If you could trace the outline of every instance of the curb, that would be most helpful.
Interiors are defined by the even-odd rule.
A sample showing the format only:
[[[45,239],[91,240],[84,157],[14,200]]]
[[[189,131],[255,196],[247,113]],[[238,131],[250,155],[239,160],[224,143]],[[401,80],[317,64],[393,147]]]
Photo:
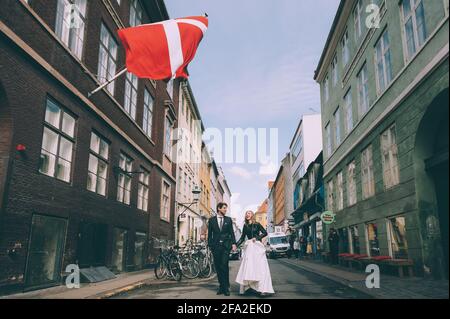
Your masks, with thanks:
[[[379,299],[381,298],[377,295],[373,293],[368,292],[368,291],[369,290],[354,286],[351,281],[335,276],[323,273],[306,266],[293,263],[284,261],[280,261],[283,263],[291,265],[299,268],[306,271],[322,277],[335,282],[339,284],[355,290],[366,295],[375,299]]]
[[[201,283],[210,281],[216,278],[216,273],[214,275],[208,278],[203,279],[177,282],[175,281],[168,281],[166,280],[160,281],[157,279],[155,279],[140,281],[136,283],[119,288],[111,290],[110,291],[98,294],[88,297],[88,299],[107,299],[142,288],[151,286],[164,285],[164,284],[169,285],[173,285],[191,283]]]

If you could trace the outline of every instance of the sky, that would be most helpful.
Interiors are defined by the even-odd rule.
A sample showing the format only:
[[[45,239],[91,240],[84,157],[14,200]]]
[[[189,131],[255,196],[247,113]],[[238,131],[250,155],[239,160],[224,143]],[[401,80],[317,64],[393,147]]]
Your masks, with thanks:
[[[251,209],[255,210],[268,196],[268,181],[275,179],[281,161],[289,150],[289,146],[302,115],[320,112],[320,100],[319,87],[313,77],[339,4],[338,0],[165,0],[170,17],[175,18],[201,15],[206,12],[209,16],[209,28],[198,49],[196,57],[189,67],[190,76],[189,81],[201,114],[204,125],[207,129],[218,129],[224,133],[226,128],[259,129],[267,129],[267,136],[276,136],[276,163],[255,163],[247,158],[245,162],[218,162],[223,169],[232,194],[231,216],[236,217],[239,225],[243,223],[244,210]],[[277,135],[269,135],[269,128],[277,129]]]

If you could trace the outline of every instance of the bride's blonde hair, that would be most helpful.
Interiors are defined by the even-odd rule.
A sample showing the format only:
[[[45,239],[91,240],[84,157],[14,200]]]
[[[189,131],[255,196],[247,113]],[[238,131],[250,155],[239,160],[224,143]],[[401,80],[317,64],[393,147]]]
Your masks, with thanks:
[[[251,210],[247,210],[245,214],[247,215],[247,213],[251,213],[252,215],[251,219],[249,220],[248,221],[247,216],[245,216],[245,224],[254,223],[256,222],[255,213]]]

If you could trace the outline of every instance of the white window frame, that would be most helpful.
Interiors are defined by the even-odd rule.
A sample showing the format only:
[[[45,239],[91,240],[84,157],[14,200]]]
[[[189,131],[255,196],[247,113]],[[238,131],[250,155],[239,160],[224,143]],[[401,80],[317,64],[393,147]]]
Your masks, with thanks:
[[[373,163],[373,149],[371,144],[361,153],[361,171],[362,189],[363,199],[367,199],[373,197],[375,194],[374,166]]]
[[[328,102],[330,96],[328,95],[330,95],[329,88],[329,75],[327,74],[325,78],[324,85],[324,94],[325,102]]]
[[[143,10],[142,5],[141,5],[139,0],[131,0],[130,5],[130,18],[129,23],[131,27],[134,27],[142,24],[143,22]]]
[[[326,146],[326,152],[327,157],[330,157],[333,151],[332,146],[332,139],[331,128],[331,124],[329,121],[328,123],[325,127]]]
[[[57,14],[55,26],[55,32],[59,38],[80,61],[83,55],[84,43],[86,28],[85,29],[86,24],[87,0],[57,0]],[[65,20],[68,16],[69,21]]]
[[[106,166],[106,178],[101,177],[99,173],[99,165],[97,164],[97,169],[94,171],[89,170],[89,163],[88,166],[88,179],[90,174],[95,175],[95,191],[90,189],[87,187],[88,190],[95,193],[105,197],[108,191],[108,187],[109,159],[110,145],[103,137],[93,131],[91,134],[90,153],[89,155],[91,159],[91,157],[96,157],[97,163],[103,162]],[[95,137],[99,140],[99,150],[98,152],[92,148],[92,142]],[[99,189],[99,179],[104,179],[105,185],[105,192],[103,195]],[[102,144],[107,147],[106,149],[106,156],[102,155],[100,150]],[[89,161],[90,164],[90,158]]]
[[[392,62],[390,43],[388,30],[386,29],[383,33],[375,46],[374,53],[374,61],[376,76],[377,93],[379,97],[387,88],[392,81],[393,77]],[[379,67],[380,63],[383,69],[381,75],[380,72]],[[381,61],[378,60],[379,56],[381,56]],[[384,85],[380,82],[383,81]],[[380,54],[377,53],[380,52]]]
[[[358,98],[358,113],[360,118],[361,118],[368,112],[370,104],[369,93],[368,73],[367,64],[365,63],[363,67],[360,70],[357,76]]]
[[[154,100],[148,89],[144,89],[144,98],[143,119],[143,129],[147,136],[151,139],[152,137],[153,120],[153,116]]]
[[[118,46],[112,34],[103,22],[101,25],[101,29],[99,45],[98,72],[97,76],[100,83],[102,84],[112,79],[116,75],[117,61]],[[115,91],[115,85],[116,81],[112,81],[107,87],[107,89],[113,96]],[[102,37],[103,33],[108,43],[102,43]],[[105,61],[101,60],[103,55],[106,59]]]
[[[345,68],[348,64],[350,61],[350,46],[348,29],[344,32],[344,36],[343,36],[341,41],[342,49],[342,59],[343,67]]]
[[[165,115],[164,134],[164,154],[171,159],[172,159],[172,147],[173,127],[173,123],[171,119],[170,120],[169,115]]]
[[[332,82],[334,88],[337,85],[339,77],[338,64],[338,60],[337,55],[336,53],[333,59],[331,64],[332,72]]]
[[[165,221],[170,222],[171,193],[171,185],[167,180],[163,179],[161,185],[161,203],[160,218]],[[165,191],[166,189],[165,186],[169,186],[167,188],[168,191],[166,195]],[[165,201],[165,197],[167,197],[167,201]]]
[[[344,101],[345,119],[345,131],[347,136],[354,128],[353,109],[353,99],[352,92],[351,88],[350,88],[344,97]]]
[[[341,126],[341,110],[339,106],[338,107],[334,113],[333,115],[334,119],[335,132],[334,136],[335,144],[335,149],[337,149],[340,145],[342,141]]]
[[[130,157],[125,154],[121,152],[120,157],[119,166],[121,170],[118,174],[117,185],[117,201],[122,203],[126,205],[130,205],[131,201],[132,177],[130,173],[133,168],[133,161]],[[121,179],[123,182],[122,184]]]
[[[424,41],[420,44],[418,29],[416,12],[417,8],[421,5],[423,6],[424,14],[424,20],[426,19],[425,8],[423,5],[423,0],[402,0],[399,4],[400,6],[401,24],[403,43],[403,48],[404,52],[405,62],[409,61],[416,55],[426,42],[428,35],[426,27],[426,21],[424,21],[425,35]],[[406,23],[411,17],[413,32],[413,40],[415,48],[414,52],[410,54],[408,47],[406,27]],[[410,3],[411,13],[405,16],[403,5],[404,1],[409,1]]]
[[[142,167],[141,166],[141,171],[139,175],[138,190],[138,199],[137,206],[138,210],[145,211],[143,212],[148,212],[149,203],[149,199],[150,177],[150,172],[144,168]]]
[[[357,202],[357,198],[356,177],[356,163],[353,159],[353,161],[347,165],[347,203],[349,207],[355,205]]]
[[[363,16],[362,18],[363,11],[362,0],[358,0],[353,11],[354,20],[355,42],[356,43],[358,43],[363,33]]]
[[[382,157],[383,178],[385,189],[389,189],[396,186],[400,183],[400,175],[398,155],[397,135],[395,123],[382,133],[380,137],[380,145]],[[386,161],[386,157],[388,157],[388,161]]]
[[[327,184],[327,206],[328,210],[333,212],[334,210],[334,192],[333,194],[334,188],[334,181],[332,178]]]
[[[337,184],[336,189],[337,187],[337,199],[336,203],[337,207],[336,207],[338,212],[344,209],[344,195],[343,176],[343,172],[341,171],[337,174],[337,178],[336,180]]]
[[[130,115],[133,120],[136,120],[137,101],[138,87],[139,80],[137,76],[129,72],[127,72],[125,85],[124,106],[125,111]]]

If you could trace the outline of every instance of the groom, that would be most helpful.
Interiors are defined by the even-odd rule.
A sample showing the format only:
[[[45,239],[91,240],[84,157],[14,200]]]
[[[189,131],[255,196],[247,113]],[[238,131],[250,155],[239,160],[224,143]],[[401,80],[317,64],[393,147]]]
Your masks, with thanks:
[[[217,206],[217,216],[210,218],[208,225],[208,244],[213,254],[215,267],[219,283],[219,290],[217,291],[217,295],[223,294],[226,296],[230,296],[229,287],[230,289],[229,274],[229,255],[231,250],[236,251],[237,249],[232,220],[230,217],[225,216],[227,212],[228,206],[226,203],[219,203]]]

